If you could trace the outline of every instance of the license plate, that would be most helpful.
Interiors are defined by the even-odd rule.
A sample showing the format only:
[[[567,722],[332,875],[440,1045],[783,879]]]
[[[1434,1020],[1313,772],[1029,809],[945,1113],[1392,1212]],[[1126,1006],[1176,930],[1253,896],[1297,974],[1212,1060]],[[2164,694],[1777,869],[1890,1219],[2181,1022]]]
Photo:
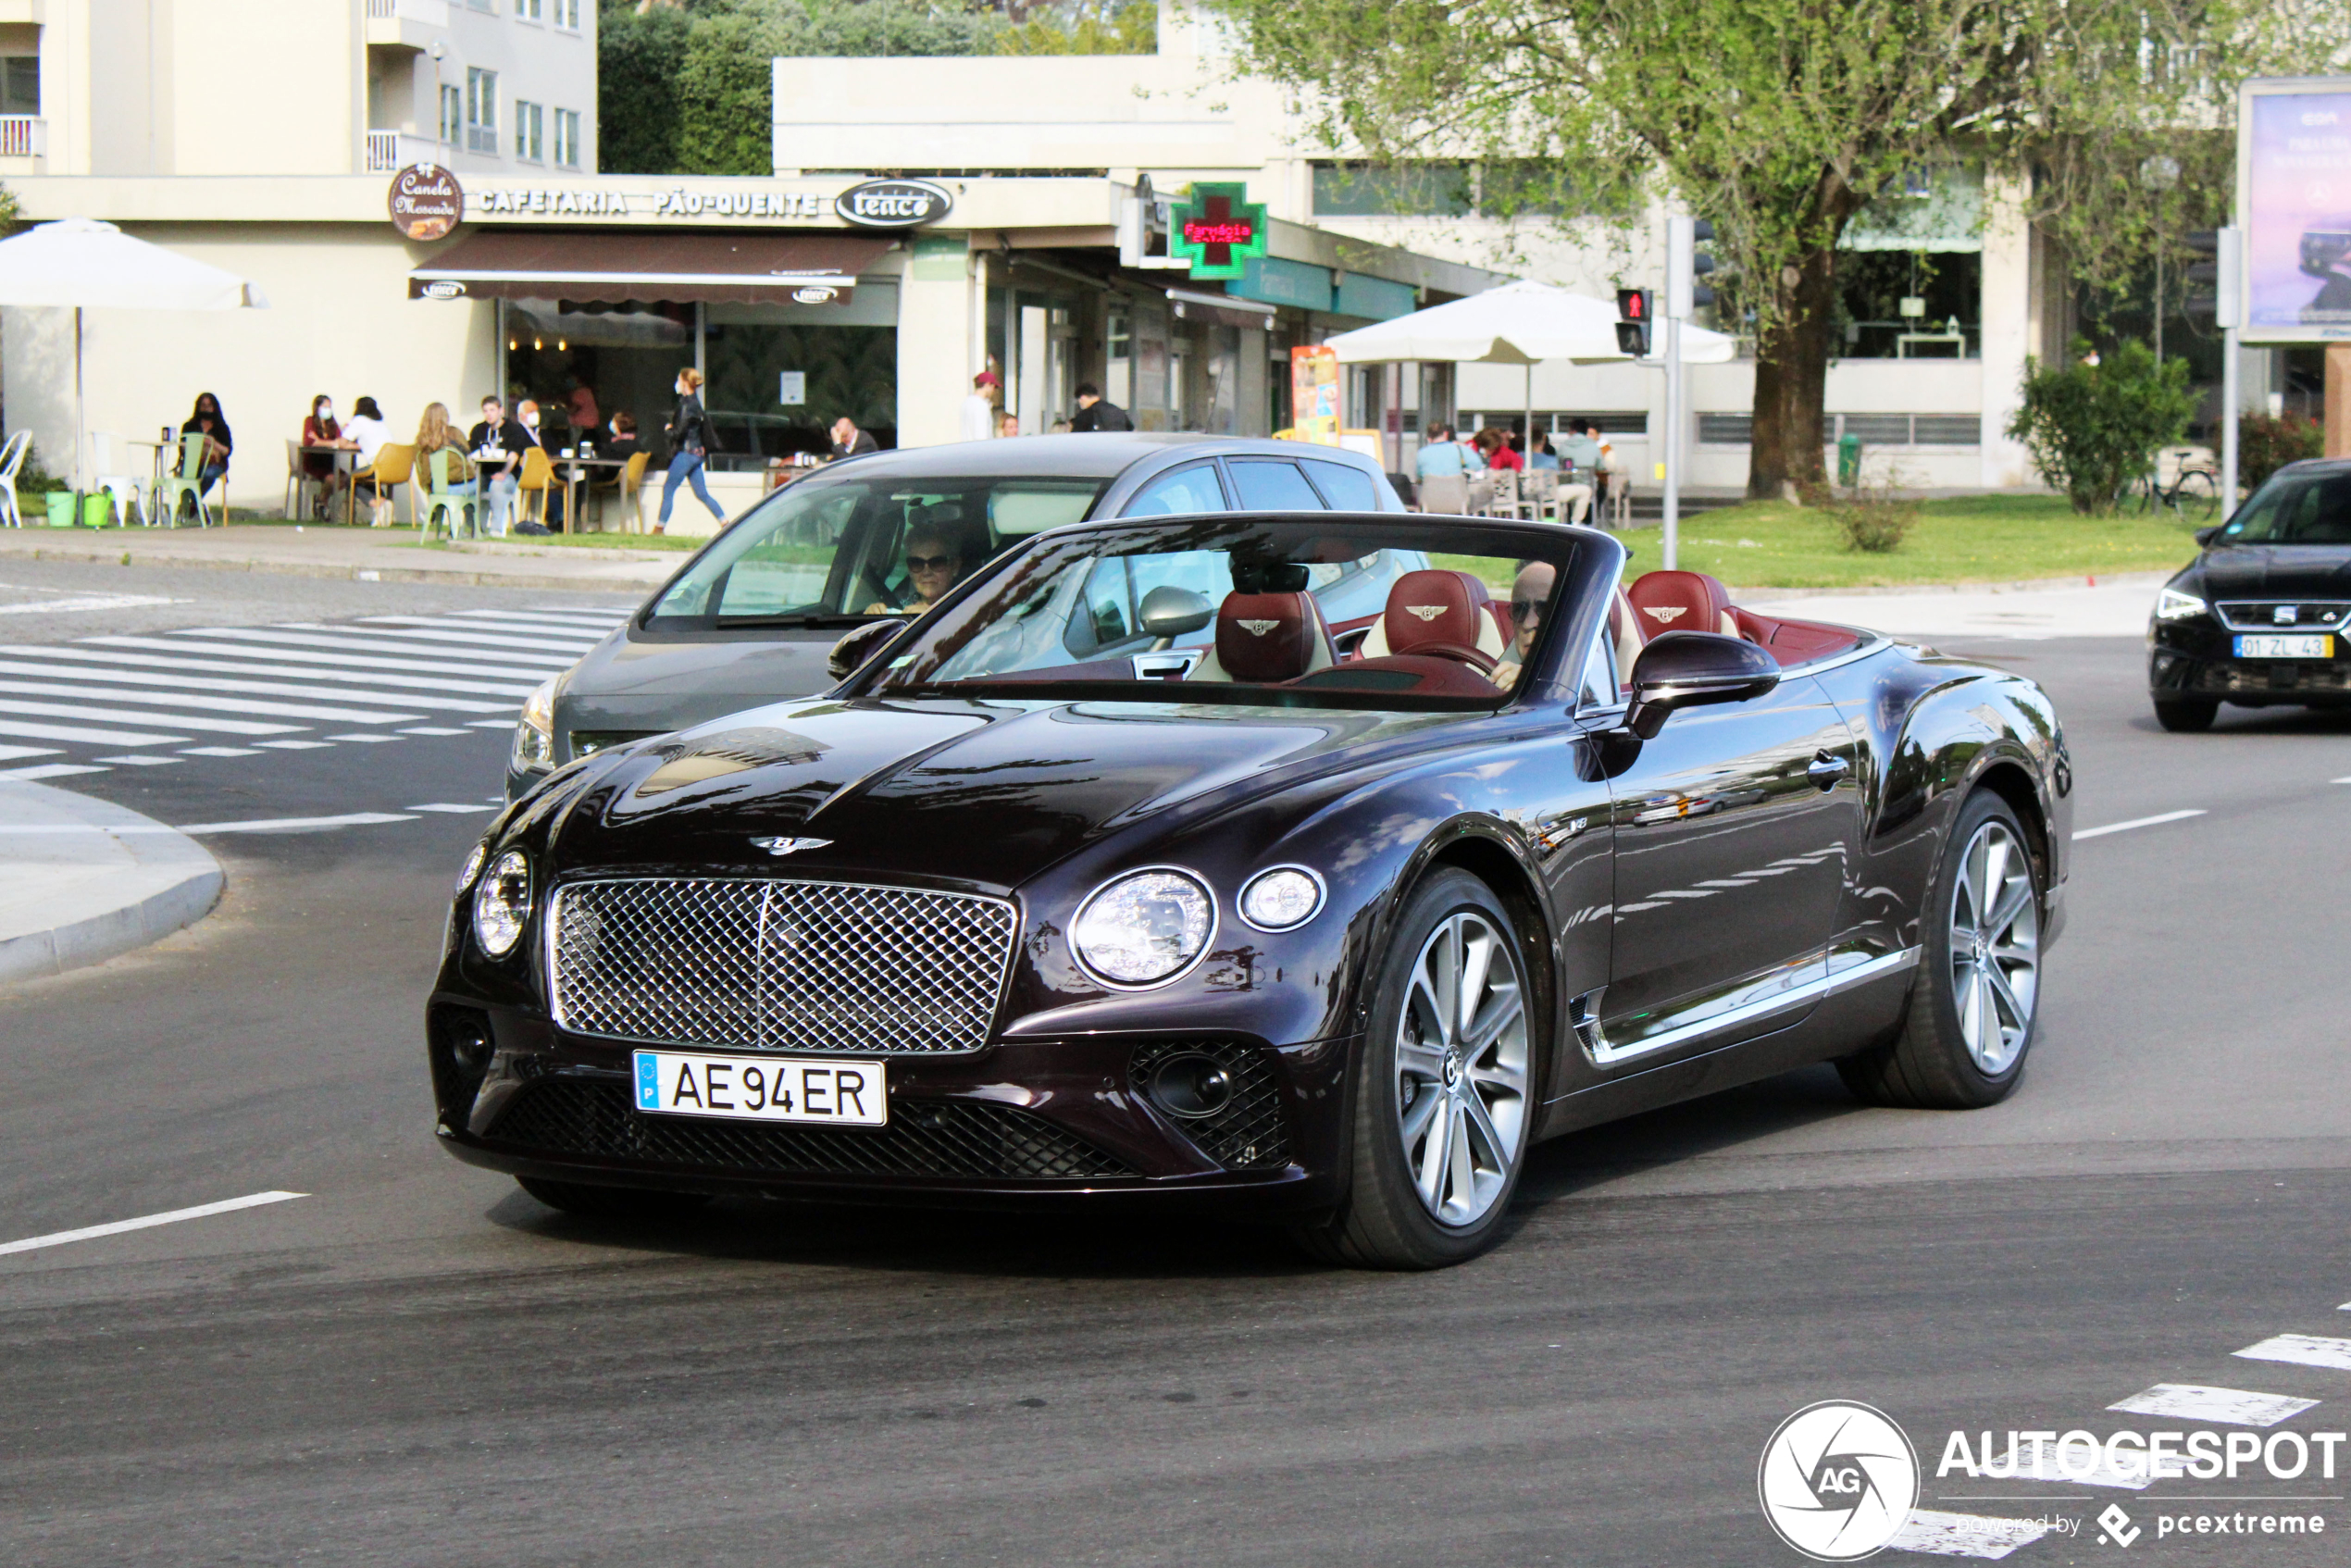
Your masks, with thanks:
[[[635,1103],[640,1112],[773,1122],[879,1126],[888,1122],[884,1065],[880,1063],[781,1057],[756,1057],[642,1051],[633,1052]]]
[[[2332,636],[2325,634],[2282,635],[2276,634],[2239,635],[2235,640],[2235,653],[2240,658],[2300,658],[2325,659],[2332,657]]]

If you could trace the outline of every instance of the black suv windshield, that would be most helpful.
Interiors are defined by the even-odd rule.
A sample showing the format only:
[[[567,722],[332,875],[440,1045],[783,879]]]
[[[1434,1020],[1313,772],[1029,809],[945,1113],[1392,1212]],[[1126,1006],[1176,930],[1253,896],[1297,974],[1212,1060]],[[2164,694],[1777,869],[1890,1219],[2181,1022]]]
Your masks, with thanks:
[[[2243,507],[2214,541],[2220,544],[2270,543],[2351,544],[2351,471],[2277,474]]]
[[[810,477],[779,492],[721,535],[653,602],[645,623],[649,628],[670,631],[764,626],[853,624],[868,616],[919,615],[954,585],[1002,551],[1043,529],[1084,518],[1108,482],[1097,478],[894,479]]]

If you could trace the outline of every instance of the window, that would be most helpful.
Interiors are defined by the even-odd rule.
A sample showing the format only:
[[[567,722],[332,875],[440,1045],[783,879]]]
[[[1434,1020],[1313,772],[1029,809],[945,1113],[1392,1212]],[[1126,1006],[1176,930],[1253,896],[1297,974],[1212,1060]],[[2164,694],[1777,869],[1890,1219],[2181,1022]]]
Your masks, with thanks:
[[[462,91],[454,84],[443,84],[440,90],[439,140],[454,145],[460,140],[462,118]]]
[[[494,155],[498,152],[496,101],[498,73],[478,68],[468,68],[466,74],[466,146],[471,151]]]
[[[1306,459],[1302,465],[1335,509],[1345,511],[1374,512],[1381,509],[1377,492],[1370,476],[1358,469],[1338,463],[1316,459]]]
[[[1279,511],[1325,511],[1320,498],[1293,464],[1279,460],[1233,460],[1228,466],[1242,509]]]
[[[1227,508],[1213,463],[1200,463],[1183,467],[1152,481],[1126,506],[1125,516],[1182,515],[1222,512]]]
[[[554,112],[554,162],[561,166],[577,168],[581,162],[580,131],[581,118],[578,112],[557,108]]]
[[[579,0],[553,0],[553,19],[555,26],[573,31],[578,31],[580,27],[580,8]]]
[[[514,0],[514,13],[519,19],[534,22],[541,19],[542,0]]]
[[[1701,444],[1715,445],[1721,444],[1744,445],[1750,443],[1753,420],[1750,414],[1710,414],[1702,413],[1698,416],[1698,440]]]
[[[4,71],[0,71],[0,114],[14,116],[40,116],[41,109],[39,60],[36,56],[6,56]]]
[[[515,142],[515,156],[521,160],[536,162],[543,160],[543,108],[540,106],[517,99],[514,106]]]

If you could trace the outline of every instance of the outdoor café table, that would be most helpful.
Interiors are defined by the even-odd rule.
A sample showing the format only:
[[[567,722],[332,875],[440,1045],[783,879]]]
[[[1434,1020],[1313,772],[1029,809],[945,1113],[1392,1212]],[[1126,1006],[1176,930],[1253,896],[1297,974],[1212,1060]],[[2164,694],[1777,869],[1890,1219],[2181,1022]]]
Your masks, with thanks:
[[[602,470],[616,473],[625,468],[628,459],[616,457],[581,457],[553,454],[553,463],[562,473],[566,496],[562,530],[566,533],[578,532],[579,492],[583,484],[591,482]]]
[[[155,526],[155,513],[166,474],[166,452],[177,450],[177,443],[149,439],[126,439],[126,445],[134,448],[146,448],[152,451],[151,477],[143,511],[143,519],[147,526]],[[176,523],[176,518],[166,519],[167,523]]]
[[[356,451],[353,447],[324,445],[304,445],[299,449],[302,456],[323,455],[332,458],[335,470],[355,475]],[[355,484],[345,485],[346,504],[346,525],[355,525]]]

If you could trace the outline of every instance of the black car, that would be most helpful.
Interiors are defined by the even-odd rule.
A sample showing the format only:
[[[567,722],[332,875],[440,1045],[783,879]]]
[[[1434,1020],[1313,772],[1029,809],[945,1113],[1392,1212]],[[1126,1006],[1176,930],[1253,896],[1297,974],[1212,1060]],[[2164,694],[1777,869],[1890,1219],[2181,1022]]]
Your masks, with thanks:
[[[2221,527],[2198,531],[2199,556],[2161,589],[2150,620],[2148,678],[2156,716],[2167,731],[2200,731],[2209,728],[2220,705],[2329,707],[2351,701],[2351,462],[2321,459],[2280,467]]]
[[[827,652],[846,631],[881,619],[901,620],[923,604],[910,555],[920,555],[936,587],[948,585],[1041,530],[1083,518],[1235,510],[1403,510],[1390,483],[1372,460],[1341,449],[1268,440],[1134,433],[1045,436],[891,451],[830,465],[763,500],[701,550],[629,621],[526,703],[508,763],[507,793],[514,799],[554,766],[608,746],[685,728],[741,709],[830,688]],[[1393,574],[1425,563],[1404,560],[1329,589],[1324,605],[1334,619],[1376,616]]]
[[[463,870],[428,1027],[441,1141],[460,1159],[512,1173],[547,1203],[583,1213],[725,1193],[989,1203],[1208,1204],[1285,1221],[1324,1255],[1368,1265],[1431,1266],[1467,1258],[1495,1239],[1531,1141],[1829,1058],[1864,1099],[1906,1106],[1984,1106],[2012,1089],[2034,1040],[2041,953],[2061,925],[2071,779],[2056,713],[2031,680],[1844,628],[1756,616],[1700,574],[1654,571],[1621,591],[1623,547],[1585,528],[1374,514],[1239,515],[1088,523],[1034,536],[879,644],[840,688],[572,762],[505,810]],[[1396,553],[1432,563],[1395,578],[1374,621],[1333,628],[1314,591]]]

